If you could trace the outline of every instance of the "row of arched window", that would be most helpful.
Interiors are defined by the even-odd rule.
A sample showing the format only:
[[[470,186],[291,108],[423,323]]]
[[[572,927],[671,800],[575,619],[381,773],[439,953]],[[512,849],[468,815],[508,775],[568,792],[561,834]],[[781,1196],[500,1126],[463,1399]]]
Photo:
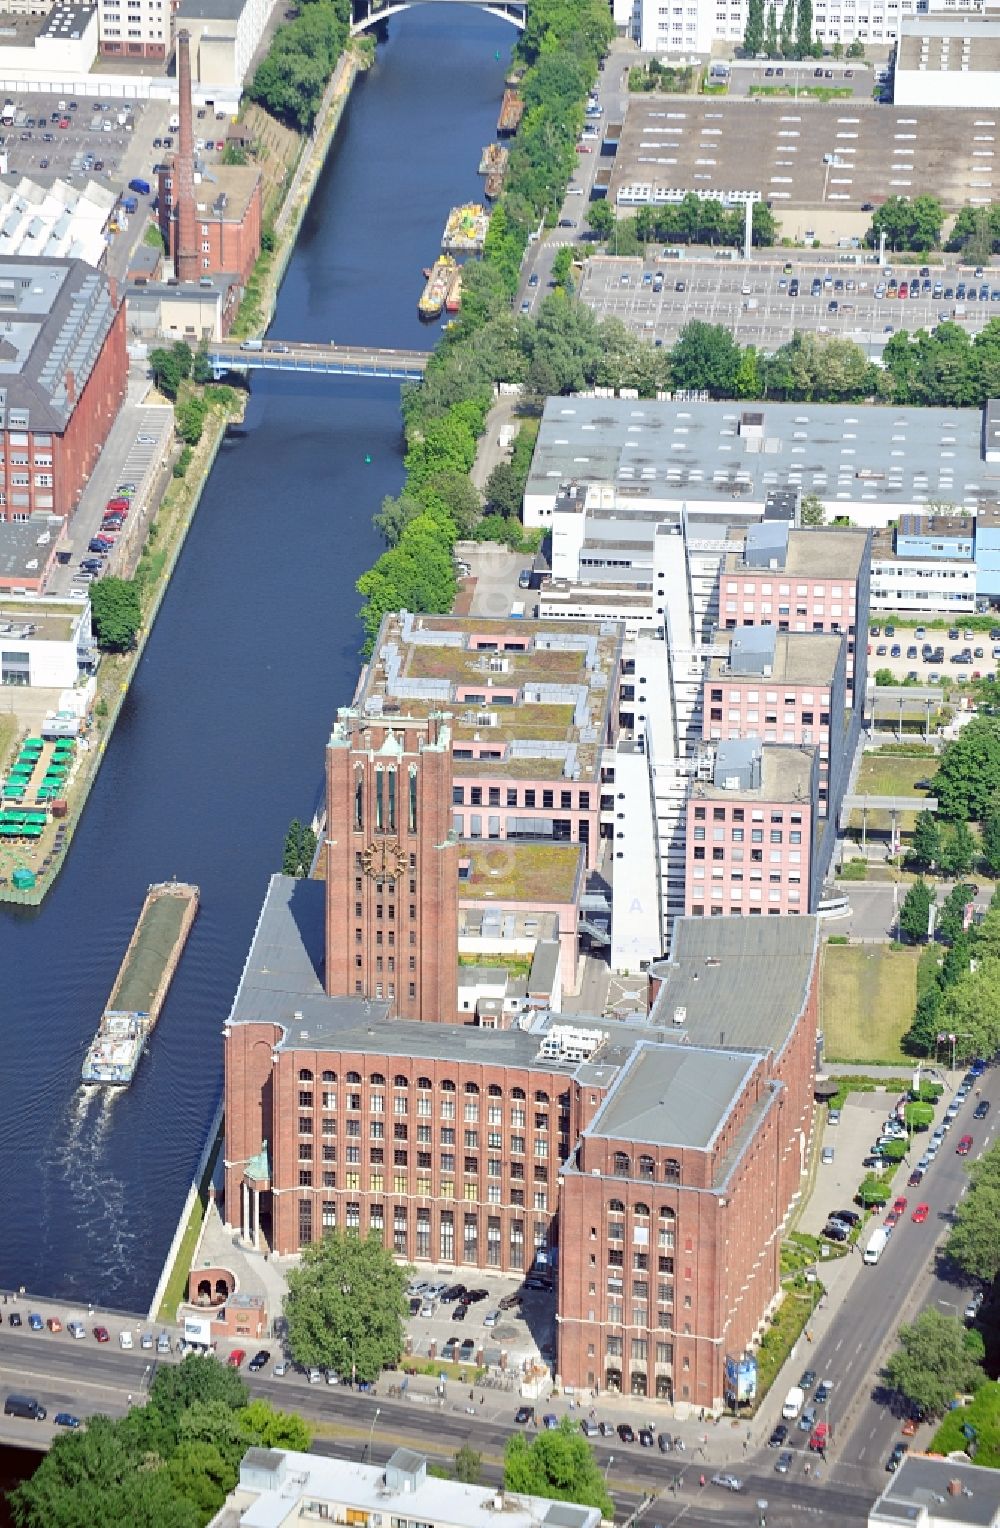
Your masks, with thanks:
[[[384,1087],[388,1085],[385,1075],[375,1071],[368,1078],[369,1087]],[[395,1074],[392,1085],[399,1089],[411,1087],[411,1080],[403,1074]],[[352,1070],[345,1074],[344,1081],[350,1085],[360,1085],[362,1081],[361,1073]],[[495,1083],[486,1088],[487,1096],[496,1098],[505,1097],[505,1090]],[[514,1087],[506,1091],[508,1096],[516,1100],[527,1100],[525,1089]],[[432,1090],[434,1086],[430,1078],[421,1076],[417,1079],[416,1086],[421,1091]],[[537,1089],[534,1094],[534,1103],[546,1106],[550,1101],[548,1093]],[[303,1067],[298,1074],[298,1080],[303,1083],[314,1081],[314,1071]],[[479,1095],[483,1090],[474,1082],[466,1082],[463,1090],[466,1095]],[[456,1082],[445,1078],[439,1085],[442,1092],[457,1092]],[[338,1079],[335,1071],[323,1070],[320,1080],[324,1083],[336,1083]]]
[[[641,1179],[655,1180],[657,1173],[657,1164],[652,1156],[644,1154],[637,1158],[635,1176]],[[613,1171],[615,1176],[633,1177],[632,1160],[627,1152],[615,1151]],[[663,1162],[663,1179],[668,1182],[679,1182],[681,1175],[681,1165],[678,1159],[668,1158]]]
[[[642,1203],[638,1203],[631,1208],[633,1216],[640,1219],[649,1219],[651,1213],[649,1205]],[[608,1213],[625,1214],[625,1205],[620,1199],[611,1199],[608,1204]],[[673,1221],[676,1217],[674,1209],[668,1206],[660,1207],[658,1214],[659,1219],[663,1221]]]

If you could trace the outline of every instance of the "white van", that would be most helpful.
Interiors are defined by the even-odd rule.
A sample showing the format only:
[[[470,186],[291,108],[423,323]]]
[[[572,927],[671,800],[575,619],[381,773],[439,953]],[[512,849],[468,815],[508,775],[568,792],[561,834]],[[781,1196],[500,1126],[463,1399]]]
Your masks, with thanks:
[[[122,1350],[131,1350],[133,1347],[133,1339],[131,1331],[123,1330],[119,1335],[119,1343]]]

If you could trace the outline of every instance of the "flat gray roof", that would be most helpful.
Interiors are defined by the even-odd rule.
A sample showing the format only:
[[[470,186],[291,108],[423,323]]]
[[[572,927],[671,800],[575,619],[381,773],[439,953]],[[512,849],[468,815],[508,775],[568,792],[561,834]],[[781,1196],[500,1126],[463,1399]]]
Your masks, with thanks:
[[[768,403],[762,406],[764,437],[739,434],[743,406],[738,402],[671,402],[573,397],[547,399],[526,490],[528,496],[554,495],[561,483],[606,483],[627,498],[716,506],[721,515],[743,500],[762,503],[771,490],[800,488],[832,502],[859,502],[900,508],[940,498],[961,503],[978,496],[1000,497],[1000,467],[982,460],[982,410],[877,406]],[[831,571],[848,572],[842,562]]]
[[[979,1528],[992,1528],[1000,1514],[1000,1474],[995,1470],[947,1459],[908,1454],[870,1511],[868,1520],[870,1524],[916,1524],[925,1520],[925,1514],[936,1523],[951,1523]],[[948,1489],[956,1481],[958,1490]]]
[[[669,957],[652,965],[649,975],[662,981],[649,1017],[694,1045],[781,1051],[806,1002],[818,951],[819,923],[814,916],[759,918],[727,916],[709,918],[687,917],[676,920]]]
[[[994,16],[966,14],[901,16],[896,68],[927,73],[949,72],[953,74],[1000,71],[1000,29]]]
[[[728,573],[741,572],[766,578],[769,573],[783,573],[790,576],[856,579],[863,563],[871,532],[859,527],[788,527],[785,549],[773,539],[768,545],[776,563],[773,568],[762,562],[745,563],[743,552],[727,553],[725,569]],[[739,528],[730,529],[729,539],[754,547],[762,555],[760,536],[755,534],[762,528],[751,525],[743,531]]]
[[[722,740],[717,747],[717,774],[722,766],[743,770],[746,766],[739,753],[755,742],[760,746],[761,766],[761,784],[757,786],[742,783],[731,788],[699,780],[692,785],[690,800],[724,800],[736,798],[787,803],[811,806],[811,785],[817,757],[815,747],[767,743],[760,745],[760,739]]]
[[[64,537],[65,521],[60,517],[37,514],[24,521],[0,521],[0,582],[11,584],[25,577],[37,578],[47,565],[54,552],[54,546]],[[48,540],[39,544],[39,536],[47,536]]]
[[[623,1069],[586,1133],[597,1137],[705,1150],[711,1143],[735,1098],[739,1095],[758,1061],[757,1056],[682,1045],[639,1045]]]
[[[730,660],[724,657],[713,657],[709,664],[708,676],[711,680],[760,682],[830,684],[836,672],[845,638],[833,633],[803,633],[777,632],[773,647],[773,661],[770,671],[766,676],[760,668],[755,670],[745,666],[738,669],[729,668],[733,649],[739,641],[744,644],[745,662],[751,662],[751,653],[758,651],[749,635],[755,631],[775,629],[744,627],[735,629],[732,635]]]

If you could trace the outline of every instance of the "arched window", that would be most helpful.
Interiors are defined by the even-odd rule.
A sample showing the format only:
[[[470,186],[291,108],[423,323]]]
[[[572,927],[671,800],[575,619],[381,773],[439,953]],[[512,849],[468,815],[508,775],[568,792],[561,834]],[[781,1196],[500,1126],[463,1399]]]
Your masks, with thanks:
[[[480,1091],[479,1085],[474,1082],[466,1082],[464,1090],[466,1094],[474,1095],[478,1095]]]
[[[307,1068],[299,1069],[298,1078],[300,1082],[309,1082],[313,1081],[313,1072]]]
[[[347,1073],[346,1080],[348,1084],[360,1084],[361,1080],[360,1074],[356,1071],[352,1070]]]
[[[406,1075],[397,1073],[394,1078],[394,1087],[399,1088],[407,1088],[409,1085],[409,1080]]]
[[[610,1213],[624,1214],[625,1207],[623,1201],[616,1198],[610,1200],[608,1208]]]
[[[418,1089],[425,1090],[431,1089],[433,1085],[431,1079],[425,1076],[420,1076],[417,1081],[417,1085]]]
[[[375,1072],[370,1075],[370,1085],[374,1087],[384,1087],[386,1079],[384,1075],[379,1072]]]
[[[325,1070],[322,1074],[322,1081],[325,1083],[335,1083],[337,1079],[335,1071]]]
[[[681,1178],[681,1166],[679,1160],[670,1158],[666,1160],[664,1164],[664,1175],[667,1182],[679,1183]]]
[[[447,1093],[452,1093],[456,1092],[456,1085],[454,1081],[450,1079],[443,1079],[440,1084],[441,1090]]]
[[[676,1217],[674,1209],[667,1206],[662,1206],[659,1211],[659,1220],[673,1223]]]
[[[653,1157],[647,1154],[643,1154],[638,1158],[639,1178],[652,1179],[655,1177],[655,1162]]]
[[[635,1217],[642,1219],[648,1219],[650,1215],[650,1209],[648,1205],[644,1203],[639,1203],[634,1206],[633,1213]]]
[[[511,1090],[511,1097],[516,1100],[524,1100],[526,1096],[524,1089],[516,1086]]]
[[[488,1088],[488,1094],[490,1097],[497,1098],[502,1097],[502,1090],[500,1086],[496,1084],[491,1084]]]
[[[534,1099],[537,1104],[541,1104],[548,1105],[549,1101],[549,1096],[547,1092],[541,1090],[535,1091]]]
[[[620,1176],[629,1176],[631,1171],[631,1162],[628,1154],[617,1150],[614,1155],[614,1174]]]

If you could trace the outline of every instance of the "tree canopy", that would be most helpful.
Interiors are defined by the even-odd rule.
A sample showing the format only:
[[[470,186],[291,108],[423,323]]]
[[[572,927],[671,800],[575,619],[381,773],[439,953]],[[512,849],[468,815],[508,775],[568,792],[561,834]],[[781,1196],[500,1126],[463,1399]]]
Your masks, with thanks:
[[[967,1330],[957,1318],[930,1308],[921,1313],[912,1324],[901,1326],[898,1336],[900,1346],[885,1365],[885,1376],[889,1385],[912,1404],[922,1407],[931,1415],[939,1415],[946,1410],[956,1395],[976,1390],[986,1379],[980,1364],[986,1350],[979,1332]]]
[[[297,1364],[333,1370],[342,1376],[373,1382],[385,1368],[396,1365],[403,1351],[403,1323],[408,1310],[404,1290],[410,1270],[397,1264],[375,1232],[364,1238],[348,1231],[335,1231],[303,1248],[301,1266],[289,1272],[285,1307],[289,1348]]]
[[[1000,1274],[1000,1236],[997,1229],[1000,1224],[1000,1144],[995,1144],[970,1167],[970,1189],[958,1202],[954,1224],[946,1246],[947,1254],[968,1276],[991,1284]]]
[[[146,1405],[134,1407],[119,1421],[96,1415],[79,1431],[59,1435],[33,1476],[10,1494],[11,1511],[18,1528],[86,1528],[99,1524],[115,1524],[117,1528],[201,1528],[220,1508],[237,1481],[240,1458],[250,1446],[308,1449],[311,1439],[302,1418],[273,1410],[263,1399],[248,1404],[246,1386],[235,1371],[210,1358],[190,1356],[178,1365],[164,1365],[158,1370]]]
[[[884,232],[889,248],[921,252],[939,246],[944,213],[942,205],[935,197],[924,194],[912,198],[897,196],[888,197],[875,211],[866,239],[870,247],[877,247]]]
[[[939,814],[954,821],[982,821],[1000,797],[1000,717],[978,715],[966,724],[955,739],[945,747],[939,768],[932,782],[932,791],[939,801]]]
[[[141,608],[138,584],[134,581],[106,575],[91,586],[90,594],[91,612],[94,631],[100,649],[112,652],[127,652],[134,648],[141,623]]]
[[[349,0],[301,0],[297,15],[277,28],[267,53],[246,89],[246,94],[273,115],[303,132],[310,129],[336,62],[347,41],[351,17]]]
[[[931,891],[926,882],[919,878],[911,884],[899,912],[899,933],[912,942],[921,942],[927,940],[929,923],[929,914],[933,899]]]
[[[601,1508],[603,1517],[612,1518],[614,1509],[592,1447],[567,1417],[563,1417],[557,1429],[541,1431],[531,1442],[524,1434],[514,1434],[506,1445],[504,1464],[504,1485],[508,1490]]]

